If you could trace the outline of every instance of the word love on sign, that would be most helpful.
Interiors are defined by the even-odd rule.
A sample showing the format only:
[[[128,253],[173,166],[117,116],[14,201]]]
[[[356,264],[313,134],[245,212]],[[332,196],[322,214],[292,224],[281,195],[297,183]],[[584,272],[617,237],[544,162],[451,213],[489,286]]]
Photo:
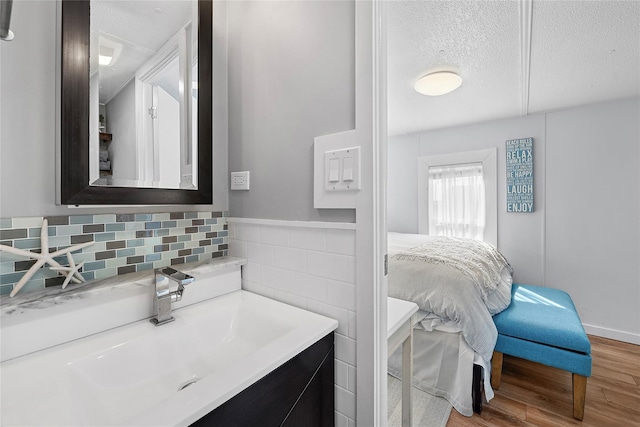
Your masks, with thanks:
[[[533,167],[533,138],[506,140],[506,175],[507,197],[507,212],[523,212],[527,213],[534,212]]]

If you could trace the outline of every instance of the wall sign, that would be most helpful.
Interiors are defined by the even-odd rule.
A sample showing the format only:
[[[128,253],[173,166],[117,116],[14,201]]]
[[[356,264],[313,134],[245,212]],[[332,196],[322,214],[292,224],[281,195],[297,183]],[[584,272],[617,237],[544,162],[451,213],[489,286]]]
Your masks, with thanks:
[[[507,212],[524,212],[529,213],[534,211],[533,169],[533,138],[522,138],[524,139],[506,140],[506,175],[507,197]]]

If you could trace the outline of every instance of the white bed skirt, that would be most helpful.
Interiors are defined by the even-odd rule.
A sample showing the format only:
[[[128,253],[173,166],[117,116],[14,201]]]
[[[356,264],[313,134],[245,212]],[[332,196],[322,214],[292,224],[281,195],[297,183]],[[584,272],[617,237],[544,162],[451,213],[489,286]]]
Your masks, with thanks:
[[[490,384],[490,364],[484,361],[468,346],[460,333],[445,332],[436,330],[432,331],[425,331],[418,323],[413,336],[413,348],[414,360],[413,385],[423,391],[447,399],[458,412],[466,416],[473,416],[472,399],[472,389],[473,367],[474,363],[481,365],[484,369],[484,388],[486,400],[491,400],[494,394]],[[397,378],[401,378],[401,347],[388,359],[388,373]]]

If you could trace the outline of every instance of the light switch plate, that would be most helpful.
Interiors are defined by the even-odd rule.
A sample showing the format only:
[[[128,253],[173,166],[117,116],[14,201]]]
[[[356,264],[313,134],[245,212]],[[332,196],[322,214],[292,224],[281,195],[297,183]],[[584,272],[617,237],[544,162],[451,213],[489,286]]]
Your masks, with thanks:
[[[242,171],[240,172],[231,172],[231,190],[250,190],[250,171]]]
[[[362,149],[357,143],[356,131],[352,130],[314,137],[314,208],[318,209],[355,208],[360,186],[361,175],[360,170],[360,155],[354,156],[352,152],[348,153],[342,151],[355,149],[360,153]],[[344,180],[344,160],[348,157],[352,157],[354,162],[351,179],[358,180],[357,184],[350,180]],[[335,182],[335,172],[331,174],[331,159],[337,159],[338,168],[337,179]],[[336,156],[332,155],[335,151]]]
[[[324,181],[325,191],[330,192],[356,191],[360,190],[360,147],[350,147],[342,149],[325,151],[324,156],[325,168],[324,177]],[[337,164],[338,171],[333,170]]]

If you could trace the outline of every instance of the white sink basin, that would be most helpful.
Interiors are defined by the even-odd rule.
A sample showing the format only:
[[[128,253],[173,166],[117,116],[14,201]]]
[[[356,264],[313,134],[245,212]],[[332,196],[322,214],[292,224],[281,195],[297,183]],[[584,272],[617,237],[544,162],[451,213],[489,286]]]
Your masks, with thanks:
[[[206,414],[336,328],[337,321],[243,291],[239,291],[174,311],[175,322],[157,327],[146,321],[141,321],[2,363],[2,425],[186,425]]]

